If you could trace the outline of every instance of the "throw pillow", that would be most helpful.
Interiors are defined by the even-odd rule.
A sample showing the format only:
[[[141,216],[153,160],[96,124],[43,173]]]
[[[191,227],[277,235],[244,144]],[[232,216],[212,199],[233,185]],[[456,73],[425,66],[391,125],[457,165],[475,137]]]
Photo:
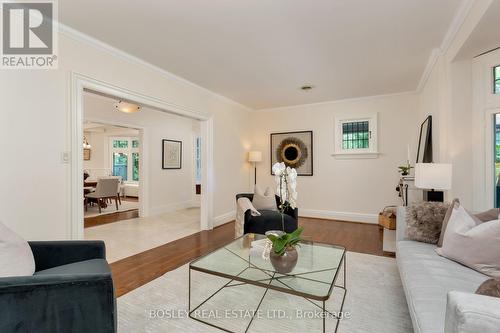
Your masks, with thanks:
[[[407,219],[407,239],[433,244],[437,244],[440,236],[442,222],[448,208],[448,204],[437,202],[422,202],[411,206],[408,208]]]
[[[253,206],[258,210],[271,210],[278,211],[277,207],[275,195],[272,193],[269,187],[264,191],[263,191],[259,188],[261,187],[255,186],[255,190],[252,202]]]
[[[444,235],[446,228],[452,213],[453,209],[456,204],[460,204],[459,199],[455,198],[448,207],[445,216],[443,220],[439,238],[437,245],[438,247],[442,247]]]
[[[482,222],[486,222],[494,220],[498,220],[500,217],[500,209],[498,208],[494,208],[484,212],[476,214],[474,214],[475,217]]]
[[[481,223],[499,219],[500,217],[500,208],[495,208],[480,213],[474,214],[469,214],[473,218],[476,223],[476,225]],[[437,246],[442,247],[444,236],[451,213],[455,204],[460,204],[459,199],[455,198],[452,202],[447,211],[444,219],[442,225],[440,237]]]
[[[500,298],[500,279],[488,279],[480,285],[478,289],[476,290],[476,294],[477,294]]]
[[[0,222],[0,277],[25,276],[33,275],[35,271],[35,264],[33,254],[29,245],[26,241],[4,225],[4,224]]]
[[[437,254],[460,263],[475,270],[492,277],[500,278],[500,239],[500,220],[495,220],[478,224],[468,212],[460,205],[454,207],[444,235],[443,246],[436,249]]]

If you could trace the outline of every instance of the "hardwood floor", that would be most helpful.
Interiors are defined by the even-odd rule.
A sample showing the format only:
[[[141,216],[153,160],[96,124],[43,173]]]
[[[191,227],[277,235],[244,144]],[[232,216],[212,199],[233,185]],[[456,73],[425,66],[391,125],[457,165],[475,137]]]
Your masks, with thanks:
[[[132,209],[134,210],[124,211],[108,214],[98,216],[90,217],[84,219],[84,227],[87,228],[96,226],[125,220],[139,217],[139,213],[138,209]]]
[[[167,272],[183,265],[230,242],[234,239],[234,221],[218,227],[211,231],[203,231],[110,264],[111,265],[117,296],[123,295],[161,276]],[[358,252],[384,256],[382,249],[382,234],[377,225],[310,218],[299,218],[299,224],[304,227],[304,238],[320,242],[345,246],[348,251]]]
[[[91,217],[84,218],[84,228],[87,228],[96,226],[125,220],[139,217],[139,209],[133,209],[128,211],[123,211],[102,215]],[[123,201],[138,202],[138,198],[130,197],[120,199]]]

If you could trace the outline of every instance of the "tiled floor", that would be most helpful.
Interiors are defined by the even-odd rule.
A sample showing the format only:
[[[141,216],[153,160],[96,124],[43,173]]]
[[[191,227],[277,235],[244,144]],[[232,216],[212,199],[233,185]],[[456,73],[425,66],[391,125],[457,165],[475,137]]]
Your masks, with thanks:
[[[138,218],[87,228],[85,228],[85,239],[90,240],[104,240],[106,245],[107,258],[109,262],[114,262],[133,255],[159,246],[190,235],[200,231],[200,208],[189,208],[156,216],[144,218]]]

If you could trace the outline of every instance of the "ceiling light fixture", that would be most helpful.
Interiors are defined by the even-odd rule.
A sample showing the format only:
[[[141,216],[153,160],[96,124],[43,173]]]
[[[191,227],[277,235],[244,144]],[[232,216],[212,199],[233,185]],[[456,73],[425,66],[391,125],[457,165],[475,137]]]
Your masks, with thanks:
[[[135,113],[139,111],[140,111],[141,107],[138,105],[131,103],[125,102],[120,100],[119,102],[114,105],[116,110],[126,113]]]
[[[299,88],[304,91],[308,91],[314,88],[312,85],[305,85]]]

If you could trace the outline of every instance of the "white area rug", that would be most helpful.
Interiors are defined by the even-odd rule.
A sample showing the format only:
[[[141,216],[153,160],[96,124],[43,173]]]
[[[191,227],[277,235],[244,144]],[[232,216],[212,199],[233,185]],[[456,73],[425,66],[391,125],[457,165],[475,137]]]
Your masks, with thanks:
[[[139,202],[130,201],[126,201],[122,199],[122,204],[118,206],[119,208],[117,211],[116,206],[114,199],[111,204],[108,202],[106,208],[101,208],[101,213],[99,213],[99,209],[97,204],[92,205],[88,205],[86,211],[84,210],[84,218],[92,217],[126,211],[135,209],[139,209]]]
[[[113,262],[148,250],[190,235],[200,231],[200,208],[188,208],[159,215],[142,218],[142,217],[111,223],[89,228],[85,228],[84,233],[85,240],[104,240],[106,247],[106,256],[109,263]]]
[[[350,313],[350,318],[341,321],[338,332],[351,333],[399,333],[412,332],[411,322],[402,286],[394,259],[390,258],[349,252],[347,256],[347,295],[343,313]],[[188,333],[192,332],[217,333],[221,331],[187,317],[188,301],[188,265],[185,265],[123,296],[118,299],[118,332],[177,332]],[[261,305],[262,312],[267,315],[254,321],[248,332],[305,332],[310,333],[322,331],[322,319],[309,319],[297,318],[296,314],[305,310],[316,311],[317,307],[302,298],[270,290]],[[249,285],[239,287],[225,288],[228,292],[219,294],[205,304],[206,308],[215,309],[254,309],[261,297],[264,289]],[[193,286],[197,291],[196,296],[192,295],[192,300],[201,301],[211,294],[227,281],[194,271],[193,276]],[[214,319],[235,332],[244,332],[249,319],[239,313],[228,319]],[[327,310],[335,311],[336,301],[340,298],[334,289],[333,297],[327,303]],[[296,315],[291,318],[280,319],[281,312],[268,312],[281,309]],[[335,320],[329,319],[327,323],[327,332],[333,332],[335,328]],[[167,315],[174,315],[181,318],[167,318]],[[275,318],[269,318],[270,313],[276,314]],[[211,310],[207,315],[215,315]]]

